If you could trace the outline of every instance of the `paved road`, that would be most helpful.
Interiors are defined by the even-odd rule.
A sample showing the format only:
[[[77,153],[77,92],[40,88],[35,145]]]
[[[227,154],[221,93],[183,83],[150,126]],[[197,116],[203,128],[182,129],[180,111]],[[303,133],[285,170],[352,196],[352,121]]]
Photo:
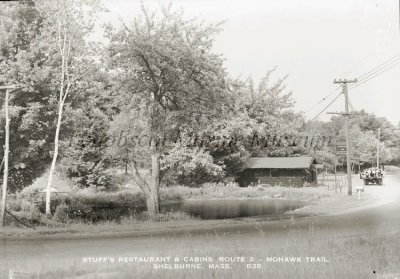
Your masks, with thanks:
[[[336,235],[377,234],[395,232],[400,232],[400,173],[396,172],[388,175],[385,181],[385,186],[379,188],[388,193],[392,201],[382,206],[360,210],[350,213],[332,216],[318,216],[269,222],[247,222],[239,226],[214,229],[206,228],[201,230],[177,232],[173,234],[156,234],[137,237],[106,238],[102,239],[46,240],[39,241],[35,240],[13,241],[0,240],[0,274],[6,279],[10,270],[30,272],[43,272],[49,270],[53,270],[73,268],[82,268],[82,258],[87,257],[112,257],[144,255],[164,255],[188,247],[181,247],[189,242],[181,240],[190,237],[192,249],[212,249],[230,241],[235,241],[244,245],[242,241],[266,235],[272,246],[276,239],[285,235],[291,230],[296,229],[297,231],[314,229],[334,231]],[[367,186],[367,190],[378,190],[377,186]]]

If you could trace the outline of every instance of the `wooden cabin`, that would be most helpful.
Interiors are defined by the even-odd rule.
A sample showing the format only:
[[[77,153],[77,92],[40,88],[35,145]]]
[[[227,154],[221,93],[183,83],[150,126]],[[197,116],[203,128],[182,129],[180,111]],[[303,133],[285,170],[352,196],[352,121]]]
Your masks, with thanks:
[[[311,157],[255,157],[249,159],[244,170],[240,175],[239,182],[241,186],[264,184],[275,186],[279,185],[282,186],[303,187],[305,183],[316,184],[317,178],[317,167],[315,159]]]

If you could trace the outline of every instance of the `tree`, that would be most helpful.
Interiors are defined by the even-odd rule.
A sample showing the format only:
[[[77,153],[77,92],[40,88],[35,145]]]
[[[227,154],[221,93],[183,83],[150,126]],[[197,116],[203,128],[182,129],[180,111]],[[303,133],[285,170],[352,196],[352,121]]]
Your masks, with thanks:
[[[43,16],[34,1],[20,1],[9,3],[1,3],[0,18],[0,84],[17,84],[20,89],[11,93],[10,108],[10,164],[10,190],[14,192],[28,185],[36,178],[42,174],[45,169],[44,164],[50,160],[49,147],[46,143],[51,135],[50,129],[53,117],[51,102],[52,96],[51,75],[49,70],[52,64],[51,54],[38,49],[37,41],[43,28]],[[4,132],[0,131],[0,138],[4,138]],[[0,121],[4,122],[3,114],[2,112]]]
[[[395,162],[397,155],[396,151],[399,146],[398,141],[399,139],[397,129],[386,119],[382,117],[377,117],[362,110],[359,115],[352,116],[350,123],[350,133],[352,149],[351,160],[352,158],[352,165],[358,165],[359,170],[363,164],[371,165],[375,164],[377,155],[377,131],[380,127],[381,131],[380,154],[381,162],[387,162],[391,161]],[[325,157],[329,161],[333,161],[328,158],[332,155],[336,156],[335,145],[345,142],[344,120],[343,116],[336,116],[331,118],[331,121],[326,123],[320,122],[309,123],[307,129],[307,133],[316,133],[329,135],[332,139],[332,145],[324,150],[324,152],[328,152],[321,158]],[[338,158],[343,164],[344,158]],[[331,154],[327,157],[328,153]],[[316,154],[319,156],[322,154]]]
[[[10,182],[12,191],[17,191],[28,185],[45,171],[47,166],[54,157],[54,147],[51,142],[55,140],[59,105],[60,76],[62,61],[59,48],[57,8],[58,2],[36,1],[27,0],[9,3],[2,3],[0,27],[0,84],[9,83],[18,84],[20,89],[11,93],[10,108],[11,122],[10,128],[11,132],[10,144],[11,154]],[[89,96],[99,95],[105,97],[103,93],[104,89],[107,85],[107,81],[100,77],[100,72],[92,61],[92,43],[89,47],[84,41],[92,25],[93,17],[78,13],[80,6],[88,12],[101,10],[95,1],[73,1],[78,7],[76,11],[82,26],[87,26],[74,34],[76,41],[71,47],[71,53],[80,55],[73,58],[68,65],[71,74],[69,78],[76,81],[70,88],[69,101],[64,102],[63,116],[63,129],[58,129],[59,144],[78,129],[86,129],[73,123],[70,111],[84,107],[97,106],[106,113],[113,109],[103,105],[107,101],[100,98],[89,100]],[[86,9],[86,5],[81,6],[82,2],[90,4],[93,9]],[[0,138],[4,136],[0,130]],[[81,94],[70,94],[77,92]],[[80,74],[85,71],[85,75]]]
[[[266,73],[257,86],[255,86],[251,78],[244,82],[238,81],[234,81],[231,87],[232,109],[234,115],[241,113],[245,114],[249,120],[246,125],[250,126],[252,131],[251,135],[246,135],[246,149],[254,156],[290,156],[301,151],[297,145],[293,144],[295,138],[299,136],[301,130],[304,126],[304,119],[302,115],[293,111],[294,102],[291,96],[292,92],[287,92],[286,87],[287,76],[272,82],[272,75],[276,69],[272,69]]]
[[[223,103],[222,97],[225,91],[225,73],[222,66],[222,59],[211,51],[214,35],[219,29],[219,25],[209,25],[199,24],[192,20],[184,20],[182,13],[172,11],[171,4],[162,8],[161,13],[150,12],[142,6],[142,15],[134,19],[133,24],[129,26],[125,25],[119,31],[109,29],[110,45],[109,49],[111,70],[120,78],[120,89],[126,104],[124,112],[130,118],[135,117],[136,125],[124,128],[128,135],[137,130],[136,135],[148,136],[148,145],[138,148],[132,147],[132,158],[129,162],[134,180],[143,191],[146,197],[148,212],[153,215],[159,213],[159,193],[160,181],[166,171],[170,169],[173,165],[163,165],[162,159],[172,155],[174,144],[164,145],[158,143],[162,138],[170,137],[177,131],[194,130],[205,125],[208,118],[216,114],[216,108],[221,107]],[[139,165],[147,166],[152,170],[148,181],[139,170]]]
[[[105,153],[107,146],[107,138],[109,118],[98,108],[89,108],[88,110],[76,109],[72,112],[75,126],[72,132],[72,138],[67,142],[68,146],[64,146],[62,156],[61,166],[65,174],[76,183],[79,187],[83,188],[92,187],[98,190],[107,190],[111,185],[111,177],[105,172],[110,163]]]
[[[46,2],[41,2],[42,6],[42,10],[45,15],[44,28],[42,35],[42,39],[48,43],[50,49],[57,48],[57,54],[56,59],[60,63],[58,69],[59,77],[57,81],[58,86],[57,111],[57,119],[54,140],[54,150],[52,156],[52,162],[50,168],[46,192],[46,214],[50,216],[50,199],[52,180],[56,165],[59,149],[59,139],[63,115],[67,98],[70,94],[72,88],[87,70],[87,65],[90,65],[90,60],[87,59],[89,54],[89,48],[85,40],[93,29],[93,23],[91,15],[97,10],[96,2],[92,2],[81,0],[71,0],[65,1],[57,0],[50,3]]]

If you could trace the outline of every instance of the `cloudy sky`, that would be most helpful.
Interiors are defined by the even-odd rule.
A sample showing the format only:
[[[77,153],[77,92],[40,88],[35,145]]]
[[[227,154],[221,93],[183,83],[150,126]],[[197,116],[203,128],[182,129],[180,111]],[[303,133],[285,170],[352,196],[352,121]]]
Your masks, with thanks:
[[[268,70],[277,65],[276,77],[289,74],[288,88],[293,91],[293,97],[296,101],[296,109],[304,111],[307,118],[311,119],[321,111],[338,93],[331,94],[329,98],[317,106],[313,106],[338,87],[332,83],[335,78],[357,78],[400,53],[399,0],[232,0],[175,0],[172,5],[177,9],[183,9],[188,18],[197,17],[212,23],[224,20],[223,30],[216,39],[215,51],[224,55],[228,72],[235,77],[240,76],[244,78],[251,75],[257,80]],[[349,91],[352,108],[358,110],[363,109],[385,117],[395,124],[400,123],[400,64],[392,69]],[[140,11],[140,0],[102,0],[110,12],[102,20],[117,24],[121,19],[127,23]],[[343,95],[326,111],[342,111],[344,106]],[[145,5],[151,8],[158,8],[165,1],[157,0],[144,0]],[[330,116],[323,113],[319,119],[327,120]]]

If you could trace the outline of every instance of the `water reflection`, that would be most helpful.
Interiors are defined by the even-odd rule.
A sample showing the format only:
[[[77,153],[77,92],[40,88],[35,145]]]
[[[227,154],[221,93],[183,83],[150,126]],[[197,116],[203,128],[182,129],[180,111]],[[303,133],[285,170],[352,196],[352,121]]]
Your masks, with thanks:
[[[281,214],[304,206],[302,202],[297,201],[281,200],[259,199],[253,199],[251,200],[219,200],[197,201],[186,201],[180,204],[167,205],[164,209],[166,211],[178,211],[185,212],[193,216],[203,219],[220,219],[244,217],[271,215]]]

